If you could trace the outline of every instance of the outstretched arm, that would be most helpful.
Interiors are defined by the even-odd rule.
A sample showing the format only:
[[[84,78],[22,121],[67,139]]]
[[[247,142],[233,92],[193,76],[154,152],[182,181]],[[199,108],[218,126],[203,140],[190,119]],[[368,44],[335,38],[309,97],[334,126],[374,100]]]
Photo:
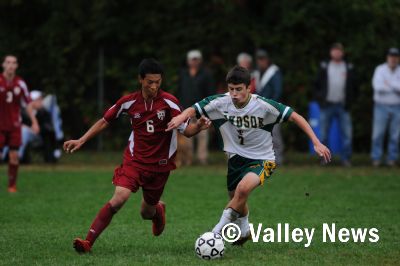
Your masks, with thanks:
[[[297,126],[303,130],[311,140],[314,146],[315,151],[319,156],[324,158],[325,162],[329,162],[331,159],[331,154],[329,150],[326,146],[322,144],[314,133],[311,127],[308,123],[302,116],[295,112],[294,112],[289,116],[289,121],[290,121],[294,122]]]
[[[180,115],[173,117],[169,123],[167,128],[166,131],[170,131],[179,127],[179,126],[190,118],[195,117],[196,113],[194,108],[192,107],[188,107],[190,108],[185,109]]]
[[[102,118],[97,121],[82,137],[77,140],[71,140],[64,142],[63,149],[68,153],[72,153],[76,150],[80,149],[82,145],[95,136],[108,127],[109,124]]]
[[[189,138],[199,133],[200,131],[205,130],[209,128],[211,124],[211,121],[207,118],[203,116],[201,118],[197,120],[197,122],[193,124],[189,124],[186,128],[183,133],[183,135]]]

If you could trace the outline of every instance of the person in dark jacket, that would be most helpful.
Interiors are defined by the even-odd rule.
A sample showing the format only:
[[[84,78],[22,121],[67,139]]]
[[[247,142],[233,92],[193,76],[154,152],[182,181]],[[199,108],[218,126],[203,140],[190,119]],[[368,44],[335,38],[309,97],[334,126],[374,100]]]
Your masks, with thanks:
[[[338,118],[342,139],[342,144],[341,161],[344,166],[351,166],[352,142],[352,123],[350,113],[350,108],[352,103],[356,97],[357,88],[355,79],[354,66],[350,63],[344,60],[344,48],[342,44],[338,43],[334,43],[331,47],[330,52],[330,60],[321,62],[314,87],[314,97],[320,106],[320,118],[321,138],[324,144],[327,144],[328,132],[333,118],[336,117]]]
[[[216,91],[214,80],[210,72],[202,65],[202,53],[198,50],[192,50],[187,53],[187,66],[180,71],[179,76],[177,97],[184,109],[190,107],[195,103],[211,95],[214,95]],[[176,161],[178,165],[191,165],[193,160],[193,138],[179,137],[178,139],[179,145],[178,156]],[[197,158],[200,164],[206,164],[208,159],[208,131],[203,131],[196,136],[195,138],[197,142]]]

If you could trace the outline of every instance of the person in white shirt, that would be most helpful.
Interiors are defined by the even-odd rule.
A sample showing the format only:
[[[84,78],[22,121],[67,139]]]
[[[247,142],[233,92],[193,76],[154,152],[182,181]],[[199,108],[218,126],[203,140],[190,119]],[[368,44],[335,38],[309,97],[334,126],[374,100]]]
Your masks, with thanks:
[[[387,166],[395,166],[398,159],[399,151],[400,125],[400,68],[399,64],[400,52],[398,48],[390,48],[387,53],[386,63],[384,63],[376,67],[373,77],[372,82],[374,93],[374,107],[373,124],[371,157],[373,166],[380,166],[383,154],[383,144],[386,131],[388,131],[387,155],[386,162]]]

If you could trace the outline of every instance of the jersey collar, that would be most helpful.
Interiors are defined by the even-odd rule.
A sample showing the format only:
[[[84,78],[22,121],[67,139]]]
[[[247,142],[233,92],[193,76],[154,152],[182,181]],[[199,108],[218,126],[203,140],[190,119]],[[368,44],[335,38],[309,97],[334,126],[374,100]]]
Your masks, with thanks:
[[[249,96],[245,104],[241,107],[236,106],[233,102],[232,100],[232,102],[235,108],[239,110],[241,110],[248,106],[248,105],[252,98],[252,94],[250,93],[249,92]]]

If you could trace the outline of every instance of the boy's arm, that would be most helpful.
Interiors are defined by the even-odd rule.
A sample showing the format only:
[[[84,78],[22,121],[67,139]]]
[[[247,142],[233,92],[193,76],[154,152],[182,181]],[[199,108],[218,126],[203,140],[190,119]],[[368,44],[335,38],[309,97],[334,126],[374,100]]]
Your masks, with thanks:
[[[103,118],[97,121],[82,137],[77,140],[71,140],[64,142],[63,149],[68,153],[72,153],[76,150],[80,149],[82,145],[95,136],[105,129],[109,126],[108,122]]]
[[[197,120],[197,122],[193,124],[189,124],[183,132],[183,135],[189,138],[199,133],[200,131],[205,130],[209,128],[211,124],[211,121],[207,118],[203,116],[201,118]]]
[[[188,107],[190,108],[185,109],[180,115],[173,117],[169,123],[167,128],[166,131],[170,131],[177,128],[183,123],[189,119],[195,117],[196,113],[195,109],[192,107]]]
[[[311,140],[314,146],[315,151],[319,156],[324,158],[325,162],[329,162],[331,159],[331,154],[329,150],[326,146],[322,144],[314,133],[312,129],[308,123],[302,116],[295,112],[294,112],[289,116],[289,121],[290,121],[294,122],[297,126],[303,130]]]

